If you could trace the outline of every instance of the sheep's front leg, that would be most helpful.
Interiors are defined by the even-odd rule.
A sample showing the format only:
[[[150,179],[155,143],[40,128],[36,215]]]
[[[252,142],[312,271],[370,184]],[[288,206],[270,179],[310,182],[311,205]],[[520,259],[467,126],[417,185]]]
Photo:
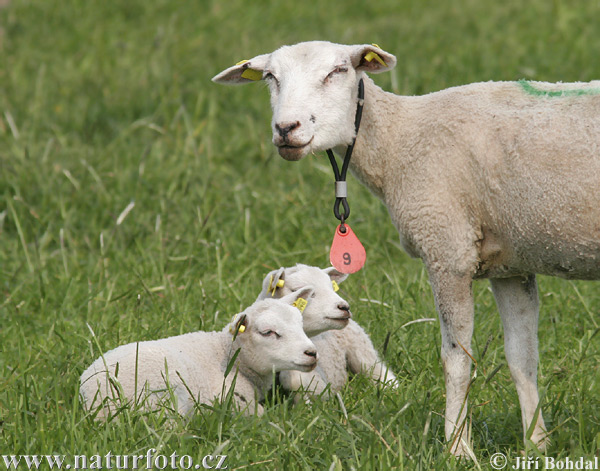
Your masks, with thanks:
[[[504,279],[491,279],[491,285],[504,327],[505,345],[505,352],[512,378],[515,383],[521,407],[524,432],[525,436],[533,420],[537,420],[530,439],[541,449],[545,449],[547,439],[545,427],[541,412],[535,417],[539,401],[537,386],[538,342],[537,334],[538,330],[539,302],[535,275],[530,275],[526,277],[515,277]]]
[[[471,357],[471,343],[474,313],[472,291],[472,280],[470,276],[461,276],[447,272],[429,274],[440,322],[442,340],[441,355],[445,377],[446,393],[445,429],[446,440],[451,444],[451,452],[456,455],[468,455],[467,450],[470,441],[468,424],[466,420],[467,414],[467,398],[470,379]]]

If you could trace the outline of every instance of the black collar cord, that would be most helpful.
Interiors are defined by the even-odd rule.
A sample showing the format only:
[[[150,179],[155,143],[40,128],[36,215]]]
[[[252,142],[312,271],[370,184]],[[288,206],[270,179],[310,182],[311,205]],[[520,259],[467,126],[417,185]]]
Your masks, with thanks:
[[[350,208],[347,199],[347,188],[346,177],[356,138],[359,130],[364,102],[364,82],[361,78],[358,85],[358,99],[355,117],[355,136],[351,144],[347,148],[343,163],[341,173],[331,148],[326,151],[328,156],[334,173],[335,181],[335,194],[336,198],[333,209],[335,217],[341,222],[340,227],[340,232],[345,233],[346,229],[344,224],[350,214]],[[343,213],[340,213],[340,203],[343,207]]]

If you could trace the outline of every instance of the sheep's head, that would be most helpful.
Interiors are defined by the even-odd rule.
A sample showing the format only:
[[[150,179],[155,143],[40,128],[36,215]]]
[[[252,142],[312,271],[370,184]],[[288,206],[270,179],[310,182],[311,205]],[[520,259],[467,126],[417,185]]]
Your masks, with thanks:
[[[355,135],[354,122],[357,102],[358,82],[364,72],[380,73],[395,67],[396,57],[373,45],[344,45],[315,41],[282,47],[270,54],[260,55],[223,71],[212,79],[216,83],[231,84],[241,84],[263,79],[269,86],[273,116],[272,122],[273,142],[282,157],[287,160],[298,160],[310,153],[350,144]]]
[[[234,332],[234,341],[242,350],[244,364],[257,373],[264,376],[274,372],[289,370],[311,371],[317,364],[317,349],[304,332],[301,312],[296,306],[298,299],[307,299],[314,293],[312,287],[305,286],[279,299],[266,299],[257,301],[240,314],[236,315],[229,327]]]
[[[263,299],[271,297],[278,298],[285,296],[302,287],[309,285],[313,288],[313,292],[303,313],[303,328],[307,335],[311,337],[328,330],[344,328],[348,323],[351,316],[349,304],[337,294],[337,286],[346,279],[348,275],[342,273],[332,267],[325,269],[299,264],[296,266],[272,271],[264,279],[261,293],[257,299]]]

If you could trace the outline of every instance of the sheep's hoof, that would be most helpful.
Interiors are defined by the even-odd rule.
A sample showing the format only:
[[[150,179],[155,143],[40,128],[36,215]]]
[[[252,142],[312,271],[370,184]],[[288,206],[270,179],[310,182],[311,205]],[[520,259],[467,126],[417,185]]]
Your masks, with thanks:
[[[456,443],[452,443],[450,451],[451,454],[458,458],[462,458],[470,460],[474,459],[474,454],[470,445],[463,439]]]
[[[532,436],[529,440],[525,437],[526,450],[531,447],[532,448],[537,448],[537,450],[543,453],[550,447],[551,441],[546,431],[539,429],[540,430],[535,430]],[[525,450],[524,453],[528,453]]]

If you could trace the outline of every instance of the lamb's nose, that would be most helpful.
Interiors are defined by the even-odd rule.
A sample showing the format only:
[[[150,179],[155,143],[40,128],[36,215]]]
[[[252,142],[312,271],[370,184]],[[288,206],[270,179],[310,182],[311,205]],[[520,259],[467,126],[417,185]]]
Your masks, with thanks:
[[[316,359],[317,357],[317,351],[314,349],[307,349],[309,350],[305,350],[304,353],[306,355],[312,357]]]
[[[287,134],[300,126],[300,121],[295,121],[297,122],[292,122],[276,123],[275,127],[278,133],[284,138],[288,135]]]
[[[343,311],[350,312],[350,308],[348,304],[344,303],[339,303],[337,307],[341,310]]]

